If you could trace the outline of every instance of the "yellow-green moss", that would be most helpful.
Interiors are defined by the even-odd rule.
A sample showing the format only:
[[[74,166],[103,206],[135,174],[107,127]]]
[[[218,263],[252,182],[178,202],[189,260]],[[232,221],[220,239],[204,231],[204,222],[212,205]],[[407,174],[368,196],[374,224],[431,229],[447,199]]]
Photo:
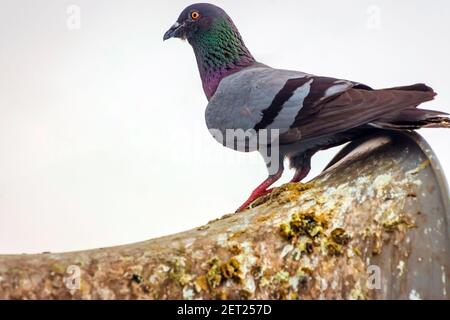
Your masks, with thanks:
[[[331,239],[336,243],[342,245],[346,245],[351,239],[351,237],[347,234],[343,228],[337,228],[333,230],[330,235]]]
[[[241,281],[243,277],[240,263],[237,258],[233,256],[229,260],[225,262],[221,262],[219,258],[213,258],[208,262],[209,268],[205,276],[207,282],[211,288],[215,288],[222,284],[223,281],[230,279]]]
[[[416,227],[415,223],[403,215],[400,215],[388,220],[383,221],[382,225],[386,232],[393,232],[397,230],[401,230],[403,227],[407,229],[410,229]]]
[[[332,242],[328,242],[326,245],[327,250],[330,255],[338,256],[342,254],[342,245],[336,243],[331,241]]]
[[[322,233],[327,226],[327,222],[324,217],[315,215],[313,211],[303,213],[305,212],[296,213],[291,216],[291,220],[288,225],[287,223],[280,224],[280,234],[284,237],[290,240],[290,239],[297,238],[302,235],[306,235],[312,238],[317,236]]]
[[[235,244],[230,245],[229,250],[230,253],[234,255],[240,255],[238,254],[242,253],[242,248],[239,243],[235,243]]]
[[[66,268],[63,264],[56,262],[51,265],[51,271],[57,274],[64,274],[66,272]]]
[[[309,238],[305,236],[300,238],[297,246],[300,252],[300,253],[304,254],[303,253],[309,254],[313,253],[314,249],[314,245],[312,240]]]
[[[279,204],[282,204],[294,201],[301,195],[304,191],[312,188],[314,184],[311,182],[306,183],[289,183],[285,184],[278,188],[276,188],[269,194],[265,196],[261,197],[254,201],[251,205],[252,208],[259,206],[263,204],[269,205],[275,202]]]
[[[206,278],[207,282],[211,288],[215,288],[221,284],[222,278],[221,272],[220,269],[220,260],[217,258],[213,258],[208,261],[209,269],[207,273],[206,274]]]
[[[205,275],[202,275],[198,277],[197,278],[194,282],[194,285],[195,289],[197,292],[206,291],[208,290],[208,283],[207,279]]]
[[[377,255],[381,253],[381,250],[383,242],[382,238],[381,233],[382,232],[378,231],[374,233],[373,232],[372,241],[372,255]]]
[[[222,264],[220,270],[221,268],[221,273],[224,278],[227,279],[233,279],[240,280],[242,277],[241,267],[239,261],[234,257],[233,257],[227,262]]]
[[[326,240],[326,247],[329,254],[332,255],[338,256],[342,254],[344,246],[350,242],[351,238],[345,231],[345,230],[341,228],[337,228],[333,230],[332,230],[329,237]]]
[[[239,237],[245,233],[245,231],[239,231],[234,233],[228,237],[228,240],[235,240],[239,238]]]
[[[279,283],[286,282],[289,280],[289,272],[282,270],[280,271],[274,275],[273,280],[274,281]]]
[[[352,248],[352,249],[354,253],[355,254],[360,257],[361,257],[362,253],[361,255],[361,250],[359,248],[356,247]]]
[[[180,258],[176,258],[169,272],[169,278],[175,281],[182,286],[184,286],[189,283],[192,279],[192,276],[187,273],[186,271],[186,267],[184,259]]]
[[[8,273],[16,275],[20,275],[24,272],[21,268],[17,267],[13,267],[9,269],[8,268]]]

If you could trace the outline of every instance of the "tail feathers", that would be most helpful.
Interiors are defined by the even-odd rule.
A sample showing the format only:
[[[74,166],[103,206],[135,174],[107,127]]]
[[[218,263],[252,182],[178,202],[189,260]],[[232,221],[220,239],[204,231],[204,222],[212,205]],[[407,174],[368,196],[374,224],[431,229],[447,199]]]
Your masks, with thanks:
[[[425,92],[429,93],[434,97],[436,94],[433,89],[425,84],[421,83],[417,83],[419,84],[414,84],[412,85],[395,87],[384,89],[385,90],[393,90],[410,91]]]
[[[450,128],[450,119],[448,114],[440,111],[422,109],[412,108],[407,108],[395,114],[388,115],[373,122],[372,125],[376,127],[388,129],[411,130],[422,128]]]
[[[393,113],[389,113],[371,123],[373,126],[387,129],[412,130],[422,128],[450,128],[450,119],[448,114],[444,112],[432,110],[420,109],[419,110],[416,105]],[[422,83],[412,85],[396,87],[384,89],[390,91],[396,91],[416,93],[422,96],[424,102],[431,100],[437,95],[432,88]]]

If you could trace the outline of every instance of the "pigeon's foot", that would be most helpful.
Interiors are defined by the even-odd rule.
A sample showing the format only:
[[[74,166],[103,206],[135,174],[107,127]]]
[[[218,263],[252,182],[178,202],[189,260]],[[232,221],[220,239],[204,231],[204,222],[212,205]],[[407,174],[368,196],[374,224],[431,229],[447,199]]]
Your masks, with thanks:
[[[249,205],[257,199],[272,192],[273,189],[268,189],[272,184],[279,180],[283,172],[282,168],[275,174],[270,176],[263,182],[253,191],[248,199],[237,209],[236,213],[243,211],[248,208]]]
[[[259,198],[268,194],[272,192],[274,188],[270,188],[272,189],[263,190],[258,193],[256,192],[257,190],[254,191],[250,196],[236,211],[236,213],[243,211],[249,207],[250,205],[251,204]]]

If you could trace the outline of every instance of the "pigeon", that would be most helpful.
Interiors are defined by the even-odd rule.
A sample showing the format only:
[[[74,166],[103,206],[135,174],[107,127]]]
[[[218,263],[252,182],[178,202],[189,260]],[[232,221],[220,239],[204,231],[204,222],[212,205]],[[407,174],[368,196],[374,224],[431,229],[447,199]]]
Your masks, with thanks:
[[[231,149],[245,152],[258,151],[262,155],[268,170],[268,176],[239,208],[237,212],[247,209],[256,199],[271,192],[270,187],[282,176],[285,158],[296,172],[290,182],[301,182],[311,170],[311,159],[318,151],[338,146],[371,133],[375,130],[413,130],[425,127],[450,128],[450,120],[447,113],[417,108],[422,103],[432,100],[436,94],[429,86],[422,83],[383,89],[374,89],[367,85],[357,82],[329,77],[319,76],[298,71],[275,69],[256,60],[246,46],[238,30],[229,15],[219,7],[205,2],[188,6],[182,11],[177,20],[164,35],[163,40],[178,38],[188,41],[194,51],[203,87],[208,103],[205,113],[206,124],[215,139]],[[229,132],[236,132],[232,139],[224,139]]]

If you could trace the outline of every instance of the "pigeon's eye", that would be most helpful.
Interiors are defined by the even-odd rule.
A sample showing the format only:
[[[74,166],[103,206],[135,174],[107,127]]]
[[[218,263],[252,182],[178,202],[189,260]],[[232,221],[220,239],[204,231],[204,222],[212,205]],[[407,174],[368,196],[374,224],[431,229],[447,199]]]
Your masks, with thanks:
[[[196,11],[192,11],[190,15],[193,20],[198,20],[200,17],[200,13]]]

